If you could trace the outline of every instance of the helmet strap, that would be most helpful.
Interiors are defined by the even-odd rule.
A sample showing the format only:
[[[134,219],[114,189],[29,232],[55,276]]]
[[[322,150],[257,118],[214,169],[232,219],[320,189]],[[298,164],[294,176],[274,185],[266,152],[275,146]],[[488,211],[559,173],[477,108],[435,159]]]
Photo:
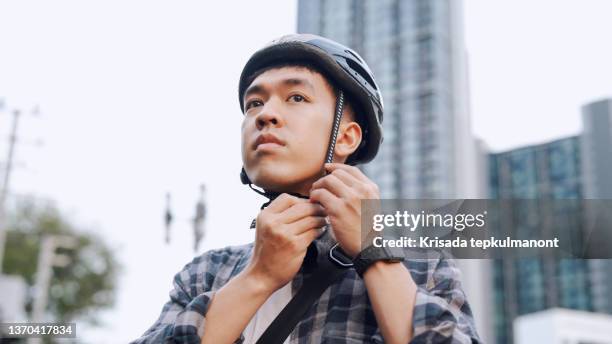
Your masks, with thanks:
[[[325,163],[331,163],[333,160],[334,151],[337,137],[341,120],[343,114],[344,102],[344,94],[342,90],[340,90],[336,102],[335,112],[334,116],[332,129],[330,137],[330,140],[326,156]]]

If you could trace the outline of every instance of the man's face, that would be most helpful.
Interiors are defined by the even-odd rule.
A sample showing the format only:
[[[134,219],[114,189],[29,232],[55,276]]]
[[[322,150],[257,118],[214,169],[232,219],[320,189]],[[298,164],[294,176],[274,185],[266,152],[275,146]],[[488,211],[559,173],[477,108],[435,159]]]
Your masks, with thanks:
[[[302,67],[283,67],[268,70],[257,77],[246,90],[244,98],[245,114],[242,126],[242,157],[245,170],[253,183],[269,191],[285,191],[304,192],[309,189],[310,185],[322,175],[322,168],[331,130],[335,105],[335,94],[322,75]]]

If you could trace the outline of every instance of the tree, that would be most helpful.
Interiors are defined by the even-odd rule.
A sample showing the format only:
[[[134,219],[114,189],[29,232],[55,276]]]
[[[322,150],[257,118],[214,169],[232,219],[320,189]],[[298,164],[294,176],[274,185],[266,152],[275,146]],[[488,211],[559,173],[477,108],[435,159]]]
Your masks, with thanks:
[[[28,200],[18,202],[13,211],[9,212],[9,229],[7,237],[3,270],[7,274],[21,275],[30,286],[34,284],[37,261],[43,235],[48,234],[70,235],[76,238],[78,243],[74,249],[58,249],[58,252],[70,257],[71,263],[64,267],[55,267],[49,290],[49,300],[48,309],[58,322],[69,322],[78,319],[94,325],[99,325],[94,315],[95,311],[113,306],[115,298],[116,280],[119,266],[114,258],[112,250],[96,235],[76,228],[52,203]],[[27,304],[27,311],[31,312],[32,300]]]

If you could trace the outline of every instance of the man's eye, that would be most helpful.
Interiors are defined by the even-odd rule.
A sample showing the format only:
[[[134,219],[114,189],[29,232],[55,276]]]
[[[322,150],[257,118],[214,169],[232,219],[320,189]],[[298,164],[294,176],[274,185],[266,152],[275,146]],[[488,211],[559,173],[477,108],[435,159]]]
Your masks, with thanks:
[[[296,102],[301,102],[305,101],[305,98],[303,96],[296,94],[297,95],[293,95],[288,98]]]
[[[245,105],[245,110],[248,110],[253,107],[257,106],[261,106],[262,104],[262,102],[258,100],[255,100],[247,102],[246,107]]]

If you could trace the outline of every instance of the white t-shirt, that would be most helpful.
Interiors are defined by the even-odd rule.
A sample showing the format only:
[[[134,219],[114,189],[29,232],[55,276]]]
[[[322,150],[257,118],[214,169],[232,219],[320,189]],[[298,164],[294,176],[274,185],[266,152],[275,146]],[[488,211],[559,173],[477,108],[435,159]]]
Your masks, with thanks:
[[[292,297],[291,281],[284,286],[273,293],[258,310],[248,324],[243,333],[245,339],[244,344],[255,344],[258,339],[281,311],[290,301]],[[289,344],[289,339],[288,337],[282,344]]]

